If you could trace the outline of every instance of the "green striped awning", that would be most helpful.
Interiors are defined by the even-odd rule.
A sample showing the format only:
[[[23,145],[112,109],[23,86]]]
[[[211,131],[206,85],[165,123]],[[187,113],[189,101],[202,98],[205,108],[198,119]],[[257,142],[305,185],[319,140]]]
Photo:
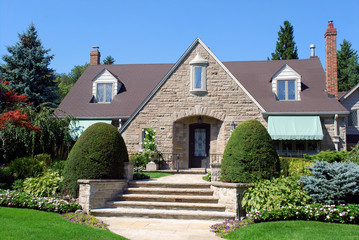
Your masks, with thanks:
[[[268,116],[268,131],[273,140],[323,140],[323,133],[321,124],[319,116]]]
[[[77,140],[86,129],[92,125],[96,123],[101,122],[111,124],[112,122],[112,120],[76,120],[78,121],[73,121],[71,122],[69,127],[70,131],[70,135],[73,140]]]

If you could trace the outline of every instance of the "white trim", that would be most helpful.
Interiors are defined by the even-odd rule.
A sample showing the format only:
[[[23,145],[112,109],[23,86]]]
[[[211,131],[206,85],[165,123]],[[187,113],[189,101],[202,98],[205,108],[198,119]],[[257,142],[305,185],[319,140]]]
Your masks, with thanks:
[[[297,73],[294,69],[292,69],[289,65],[285,64],[284,66],[280,68],[280,70],[275,73],[271,79],[272,85],[272,91],[276,96],[278,101],[300,101],[301,99],[300,95],[301,89],[301,75]],[[279,100],[278,95],[278,81],[290,81],[292,80],[296,81],[295,82],[295,98],[294,100],[290,100],[284,99],[286,100]],[[286,97],[288,93],[287,90],[287,82],[286,84]],[[284,71],[286,71],[285,75]]]
[[[265,112],[264,108],[263,108],[235,77],[204,43],[201,39],[197,37],[195,40],[189,47],[166,75],[161,81],[151,92],[147,97],[136,110],[126,122],[120,130],[120,133],[122,133],[142,109],[150,100],[155,94],[164,84],[172,74],[179,66],[181,64],[196,45],[198,42],[222,68],[248,96],[262,112]]]
[[[111,102],[97,102],[97,86],[99,83],[102,84],[113,84],[112,86],[112,90],[111,103],[115,95],[117,95],[122,85],[122,84],[110,71],[105,68],[91,81],[93,82],[92,89],[92,94],[95,98],[96,99],[96,103],[102,104],[103,103],[107,104]],[[105,74],[109,76],[110,77],[106,79],[102,79],[102,78],[104,75]]]
[[[343,96],[338,100],[341,102],[345,100],[359,88],[359,83],[356,85]]]

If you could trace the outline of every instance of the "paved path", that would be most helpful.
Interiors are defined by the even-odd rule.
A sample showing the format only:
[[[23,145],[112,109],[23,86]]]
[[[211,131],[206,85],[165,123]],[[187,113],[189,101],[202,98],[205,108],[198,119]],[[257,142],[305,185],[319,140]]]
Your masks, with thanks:
[[[96,217],[109,225],[109,229],[113,232],[131,240],[206,240],[217,240],[221,239],[209,230],[211,225],[218,223],[217,221],[197,220],[162,219],[144,218],[112,217],[111,217]],[[153,179],[153,181],[170,182],[184,183],[189,182],[207,182],[202,180],[203,174],[176,174],[174,175],[168,176],[157,179]]]

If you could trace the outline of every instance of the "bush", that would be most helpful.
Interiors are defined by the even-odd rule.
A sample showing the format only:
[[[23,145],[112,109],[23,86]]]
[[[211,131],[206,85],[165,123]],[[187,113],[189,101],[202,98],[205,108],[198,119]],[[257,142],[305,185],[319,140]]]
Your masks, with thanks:
[[[318,160],[320,161],[322,160],[331,163],[336,162],[340,162],[345,161],[346,157],[347,159],[348,152],[344,151],[334,151],[329,150],[325,151],[322,151],[315,155],[307,155],[305,158],[312,161]]]
[[[97,219],[93,216],[82,213],[78,214],[74,213],[66,213],[62,214],[63,217],[71,222],[82,225],[86,226],[96,229],[110,230],[108,228],[108,224],[106,224],[103,222]]]
[[[253,210],[247,214],[247,217],[251,219],[255,222],[275,221],[286,220],[301,220],[318,221],[336,223],[359,224],[359,205],[355,204],[350,204],[346,205],[344,204],[337,206],[331,205],[311,204],[313,205],[299,206],[295,207],[287,206],[283,206],[279,208],[268,210],[267,209]]]
[[[25,192],[32,194],[36,196],[44,197],[55,196],[55,195],[60,193],[61,186],[63,179],[64,178],[60,176],[58,172],[48,169],[42,176],[30,178],[26,178],[23,183],[22,186],[22,190]]]
[[[0,190],[0,206],[10,207],[25,208],[35,209],[44,211],[60,213],[73,212],[80,208],[79,204],[73,203],[69,203],[68,201],[56,198],[40,197],[35,197],[34,195],[23,192],[14,191],[8,190]]]
[[[72,149],[66,162],[64,172],[64,188],[71,196],[78,196],[78,186],[77,179],[118,179],[123,177],[124,168],[123,163],[128,161],[128,152],[124,141],[116,128],[110,124],[102,123],[96,123],[89,127],[79,138]]]
[[[12,185],[14,181],[14,178],[12,173],[11,173],[9,168],[4,168],[0,166],[0,189],[9,189]]]
[[[35,158],[28,156],[30,157],[26,157],[18,158],[11,162],[8,167],[9,172],[11,173],[15,180],[16,179],[24,179],[30,177],[32,177],[42,173],[46,168],[46,164],[35,157]]]
[[[150,176],[145,174],[146,173],[140,172],[134,172],[133,176],[133,180],[139,180],[146,179],[150,179]]]
[[[280,168],[279,158],[272,140],[265,127],[258,120],[251,120],[242,123],[233,131],[225,149],[221,167],[221,180],[227,182],[241,182],[245,183],[250,182],[254,182],[261,179],[268,179],[279,176]]]
[[[280,156],[281,175],[286,177],[289,176],[297,177],[302,175],[306,175],[309,174],[309,170],[306,168],[314,163],[310,161],[302,158],[301,158],[281,157]]]
[[[316,161],[313,166],[308,168],[311,172],[311,176],[302,176],[300,181],[303,185],[303,187],[309,194],[314,202],[315,203],[332,204],[355,203],[359,203],[359,166],[351,162],[339,162],[329,163],[325,161]]]
[[[352,149],[348,154],[346,158],[346,161],[350,161],[358,165],[359,165],[359,144],[352,148]]]
[[[280,178],[269,180],[262,180],[254,184],[254,186],[245,191],[242,201],[242,205],[246,212],[250,211],[254,209],[273,209],[278,208],[281,206],[299,206],[307,204],[310,199],[309,195],[305,193],[301,187],[298,183],[298,179],[293,177],[280,177]]]

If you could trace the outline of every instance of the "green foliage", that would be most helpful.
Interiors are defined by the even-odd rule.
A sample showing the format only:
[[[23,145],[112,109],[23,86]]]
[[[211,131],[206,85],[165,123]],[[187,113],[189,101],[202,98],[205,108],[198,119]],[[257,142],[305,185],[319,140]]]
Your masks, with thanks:
[[[254,209],[270,209],[279,208],[282,206],[299,206],[304,205],[308,202],[310,198],[301,187],[298,183],[298,179],[293,177],[280,177],[280,178],[269,180],[262,180],[254,184],[254,186],[245,191],[242,201],[242,206],[247,212]]]
[[[359,83],[359,68],[358,55],[357,51],[351,48],[352,44],[344,38],[342,45],[340,43],[341,49],[337,51],[338,76],[338,87],[339,91],[348,91],[358,83]]]
[[[45,211],[61,213],[69,212],[73,212],[80,208],[79,204],[73,203],[69,203],[68,201],[60,199],[48,197],[37,197],[29,193],[7,190],[0,190],[0,206],[13,207],[24,208],[28,208],[40,210]]]
[[[23,183],[22,189],[24,192],[32,194],[36,196],[45,197],[56,196],[54,195],[60,194],[61,185],[64,178],[60,176],[58,172],[49,169],[40,176],[36,177],[28,178],[25,179]]]
[[[313,204],[311,205],[291,207],[293,206],[283,206],[278,208],[272,209],[255,209],[251,211],[246,216],[256,222],[272,221],[287,220],[302,220],[321,221],[325,222],[338,223],[359,224],[359,205],[355,204],[350,204],[346,205],[344,204],[336,206],[332,205]]]
[[[32,102],[34,106],[38,106],[39,104],[47,102],[51,103],[55,103],[58,97],[55,91],[57,88],[54,76],[54,70],[49,68],[50,62],[53,58],[53,55],[48,55],[50,49],[44,49],[41,42],[38,37],[34,24],[31,24],[26,33],[18,34],[20,41],[13,46],[7,47],[8,52],[12,55],[4,55],[2,58],[5,63],[0,68],[0,77],[5,81],[9,81],[9,89],[28,96],[28,99]]]
[[[12,185],[14,181],[14,179],[13,175],[8,167],[6,168],[4,168],[0,166],[0,189],[7,189],[11,188]]]
[[[86,226],[96,229],[110,230],[108,228],[108,224],[106,224],[103,222],[97,219],[93,216],[82,213],[78,214],[74,213],[64,213],[66,214],[62,214],[62,216],[71,222],[82,225]]]
[[[3,158],[2,162],[8,162],[17,157],[33,155],[44,153],[50,154],[52,158],[57,157],[66,157],[69,150],[72,145],[72,140],[69,131],[69,124],[74,118],[71,116],[61,119],[56,117],[54,113],[55,109],[46,107],[45,105],[39,105],[36,109],[29,107],[23,108],[23,111],[27,113],[33,124],[40,127],[41,132],[31,131],[26,128],[21,128],[14,126],[10,126],[2,130],[0,134],[3,140],[2,146],[3,154]]]
[[[154,151],[157,149],[157,144],[155,140],[156,130],[155,130],[151,128],[146,128],[145,130],[145,134],[143,144],[145,150],[149,150]]]
[[[30,157],[26,157],[18,158],[11,162],[8,167],[9,171],[12,175],[14,179],[24,179],[26,178],[35,176],[42,173],[46,168],[46,167],[45,163],[39,160],[35,157],[34,157],[28,156]]]
[[[310,161],[302,158],[282,157],[280,157],[281,175],[282,176],[288,177],[289,176],[296,177],[308,174],[309,170],[306,168],[314,163]]]
[[[345,161],[346,158],[348,154],[349,153],[345,151],[325,150],[327,151],[322,151],[315,155],[307,155],[305,158],[312,161],[318,160],[321,161],[321,160],[324,161],[331,163],[336,162],[340,162]]]
[[[358,165],[359,165],[359,144],[352,148],[352,149],[348,154],[346,158],[346,161],[350,161]]]
[[[210,171],[207,175],[202,178],[202,179],[206,181],[211,182],[211,174]]]
[[[128,162],[128,152],[124,140],[115,127],[109,124],[103,123],[96,123],[86,129],[84,133],[82,134],[73,147],[67,159],[64,171],[64,188],[73,196],[77,196],[78,192],[78,186],[77,179],[118,179],[123,177],[124,167],[124,162]]]
[[[241,220],[228,220],[224,222],[219,224],[215,224],[211,226],[210,227],[210,231],[216,233],[216,236],[223,237],[228,234],[233,232],[234,230],[242,228],[249,225],[253,223],[254,222],[250,219],[243,219]]]
[[[294,31],[293,27],[290,23],[288,20],[284,21],[284,27],[280,26],[280,30],[278,33],[278,39],[276,43],[276,48],[275,52],[271,54],[272,56],[271,60],[295,59],[298,59],[297,47],[295,42],[294,39],[294,34],[293,36]]]
[[[115,59],[111,56],[107,56],[103,61],[103,64],[106,65],[111,65],[115,63]]]
[[[280,168],[280,162],[273,142],[265,127],[258,120],[251,120],[242,123],[233,131],[231,136],[227,143],[224,154],[221,166],[221,180],[227,182],[254,182],[261,179],[268,179],[279,176]]]
[[[134,181],[135,180],[150,179],[150,176],[146,174],[141,171],[137,172],[134,172],[133,177]]]
[[[311,172],[311,176],[302,176],[300,181],[303,185],[303,187],[311,197],[314,203],[332,204],[355,203],[359,203],[359,166],[351,162],[339,162],[329,163],[325,161],[316,161],[313,166],[308,168]]]
[[[19,179],[15,180],[11,187],[11,189],[19,191],[21,191],[23,188],[24,179]]]
[[[173,175],[172,173],[160,172],[145,172],[146,175],[150,176],[151,179],[159,178],[167,176],[169,176]]]
[[[89,65],[88,62],[87,64],[81,65],[77,65],[72,68],[69,74],[61,74],[56,77],[56,81],[58,84],[58,88],[57,92],[60,97],[60,103],[63,99],[68,93],[76,82],[80,77]]]

